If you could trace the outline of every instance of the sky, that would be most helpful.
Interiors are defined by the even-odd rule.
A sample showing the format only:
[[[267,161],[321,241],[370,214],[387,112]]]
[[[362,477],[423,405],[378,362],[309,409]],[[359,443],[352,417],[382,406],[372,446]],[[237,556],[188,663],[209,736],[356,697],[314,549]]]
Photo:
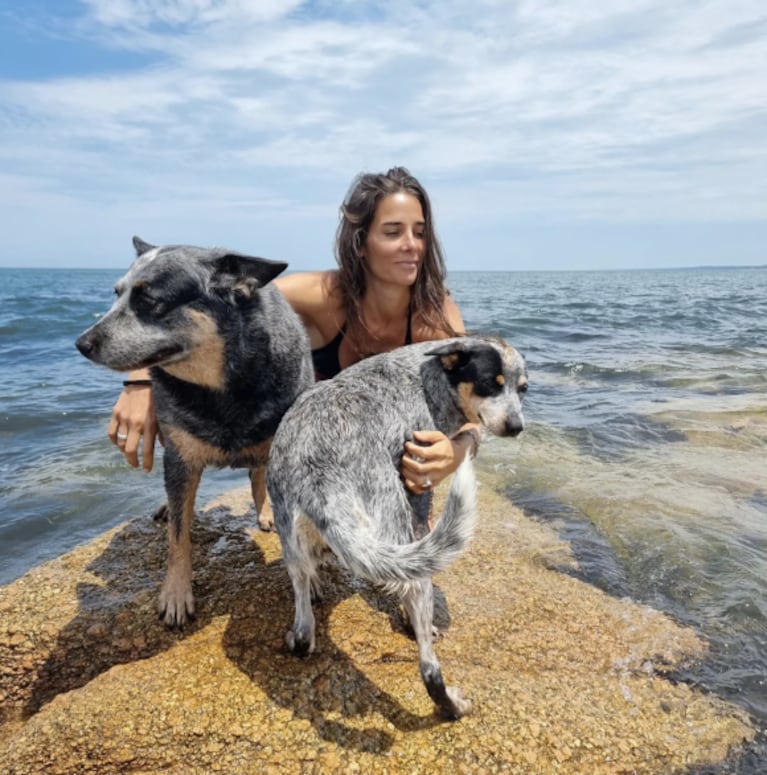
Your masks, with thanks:
[[[449,270],[553,270],[767,264],[767,4],[759,0],[616,0],[605,4],[575,0],[311,0],[3,0],[0,12],[0,266],[126,268],[133,258],[131,238],[134,234],[153,244],[215,245],[289,262],[290,270],[331,268],[339,206],[356,174],[403,164],[428,188]]]

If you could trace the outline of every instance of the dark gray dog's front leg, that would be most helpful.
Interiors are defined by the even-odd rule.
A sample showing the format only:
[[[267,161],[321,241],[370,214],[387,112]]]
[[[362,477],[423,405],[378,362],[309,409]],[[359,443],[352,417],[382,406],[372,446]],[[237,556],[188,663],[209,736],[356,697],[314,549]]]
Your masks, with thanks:
[[[167,572],[158,603],[158,612],[168,627],[182,627],[196,614],[192,589],[192,562],[191,527],[194,516],[195,497],[202,474],[202,469],[190,469],[173,447],[168,444],[164,456],[164,475],[168,504],[168,559]]]

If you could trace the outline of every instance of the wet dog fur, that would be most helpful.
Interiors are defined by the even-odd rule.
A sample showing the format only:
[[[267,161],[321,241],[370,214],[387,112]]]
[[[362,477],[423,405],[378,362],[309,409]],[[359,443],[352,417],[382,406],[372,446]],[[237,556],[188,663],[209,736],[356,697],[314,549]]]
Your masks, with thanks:
[[[295,619],[285,639],[290,650],[303,657],[315,650],[315,623],[310,596],[318,589],[318,565],[327,547],[346,568],[399,596],[413,628],[418,646],[420,672],[428,692],[442,715],[455,720],[472,709],[457,687],[446,687],[432,643],[433,590],[431,576],[446,567],[463,551],[472,534],[475,516],[475,483],[472,464],[468,456],[453,476],[445,508],[434,529],[419,540],[419,527],[424,524],[429,508],[429,495],[414,495],[406,489],[399,474],[404,445],[418,429],[437,429],[453,437],[466,422],[479,423],[495,436],[515,436],[523,430],[522,399],[528,385],[524,357],[500,339],[465,337],[436,342],[419,343],[367,359],[342,371],[335,379],[319,383],[302,394],[285,415],[275,435],[267,468],[267,483],[284,559],[295,594]]]
[[[243,255],[223,249],[173,245],[156,247],[134,237],[137,259],[115,286],[117,298],[108,313],[78,338],[75,346],[90,360],[120,372],[150,368],[155,409],[164,444],[164,477],[167,500],[169,554],[167,572],[157,606],[166,625],[181,627],[195,614],[192,586],[191,525],[194,515],[195,497],[204,467],[248,467],[257,513],[263,508],[265,468],[271,440],[282,416],[300,392],[315,382],[308,339],[299,318],[270,281],[286,268],[287,264]]]

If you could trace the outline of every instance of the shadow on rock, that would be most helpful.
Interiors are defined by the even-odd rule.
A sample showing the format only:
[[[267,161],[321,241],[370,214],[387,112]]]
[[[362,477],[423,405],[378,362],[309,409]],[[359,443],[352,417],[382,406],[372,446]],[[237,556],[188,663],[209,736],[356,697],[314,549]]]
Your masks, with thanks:
[[[266,693],[274,703],[291,711],[294,717],[309,720],[321,738],[344,748],[374,753],[384,752],[391,747],[394,737],[374,724],[365,722],[365,718],[378,714],[401,731],[423,730],[445,722],[435,714],[423,717],[409,712],[391,695],[373,682],[354,664],[353,659],[331,639],[329,620],[333,610],[357,591],[368,605],[387,614],[397,630],[401,630],[395,601],[363,582],[354,579],[334,565],[323,569],[323,599],[315,605],[317,651],[303,660],[290,653],[284,644],[283,637],[293,618],[294,605],[292,588],[283,564],[279,561],[265,567],[266,583],[259,585],[260,610],[241,617],[232,616],[223,639],[225,652],[235,665]],[[417,648],[412,642],[412,659],[407,659],[407,672],[412,673],[413,689],[425,692],[418,670]],[[273,634],[267,641],[262,635],[266,630]],[[358,633],[364,641],[369,633]]]
[[[231,593],[232,578],[256,575],[264,566],[263,553],[243,529],[251,522],[223,507],[206,512],[196,520],[192,530],[194,575],[193,588],[196,604],[196,618],[181,631],[168,629],[158,618],[157,599],[165,574],[167,550],[166,525],[137,517],[117,532],[106,549],[83,569],[80,575],[92,574],[96,579],[77,585],[78,614],[59,630],[48,657],[38,670],[22,715],[28,718],[57,695],[83,686],[113,666],[151,657],[169,648],[180,640],[205,627],[215,616],[232,613],[230,606],[239,604],[240,599]],[[243,588],[257,589],[255,580]]]
[[[151,658],[209,625],[217,617],[228,616],[222,644],[226,657],[278,706],[311,723],[321,738],[352,750],[380,752],[390,749],[394,737],[384,729],[387,722],[402,731],[426,729],[445,722],[435,714],[420,716],[409,711],[382,687],[387,681],[373,681],[360,669],[367,663],[394,669],[414,691],[426,693],[419,674],[416,643],[402,638],[403,624],[395,599],[354,578],[333,563],[323,569],[324,597],[315,607],[318,653],[302,660],[289,653],[282,638],[293,617],[293,591],[286,571],[279,555],[279,542],[275,534],[247,533],[256,526],[253,512],[235,513],[227,505],[206,510],[196,520],[192,529],[195,602],[198,617],[182,631],[168,630],[157,616],[157,599],[165,573],[167,550],[166,527],[147,518],[136,518],[117,530],[104,550],[80,569],[75,565],[77,614],[52,634],[53,644],[44,648],[46,659],[29,677],[29,685],[17,687],[24,702],[20,717],[28,719],[56,696],[84,686],[114,666]],[[365,605],[355,604],[359,622],[346,621],[341,611],[341,626],[331,633],[330,619],[339,606],[352,601],[357,592]],[[442,628],[449,620],[443,598],[436,589],[437,621]],[[372,620],[381,630],[373,635],[366,629]],[[350,633],[351,641],[334,642]]]

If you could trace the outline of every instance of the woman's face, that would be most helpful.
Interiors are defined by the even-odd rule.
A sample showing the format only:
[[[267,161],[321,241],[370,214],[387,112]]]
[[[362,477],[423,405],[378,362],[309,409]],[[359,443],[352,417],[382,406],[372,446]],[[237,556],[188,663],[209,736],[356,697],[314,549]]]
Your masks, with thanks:
[[[419,200],[414,195],[399,191],[382,199],[377,206],[376,212],[361,253],[366,257],[369,271],[376,279],[396,284],[411,286],[415,281],[425,253],[425,225],[423,211]]]

